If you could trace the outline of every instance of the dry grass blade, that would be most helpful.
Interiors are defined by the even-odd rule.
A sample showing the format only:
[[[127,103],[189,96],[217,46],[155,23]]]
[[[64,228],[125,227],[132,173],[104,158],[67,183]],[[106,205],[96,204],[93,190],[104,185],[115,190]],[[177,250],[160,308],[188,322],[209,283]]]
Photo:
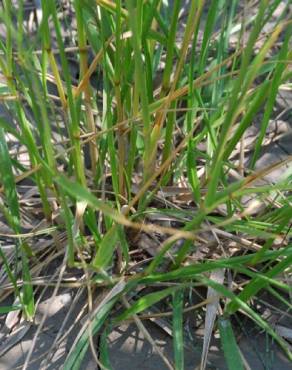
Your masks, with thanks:
[[[209,350],[210,343],[213,331],[214,325],[218,310],[220,296],[217,291],[212,288],[213,287],[208,287],[207,298],[213,301],[207,303],[206,307],[205,324],[204,332],[203,347],[201,361],[200,370],[205,370],[207,362],[207,358]],[[225,273],[225,269],[220,269],[212,272],[209,278],[219,284],[223,284],[224,280]]]
[[[27,370],[28,367],[30,362],[31,357],[39,335],[40,334],[46,320],[48,313],[48,309],[47,309],[42,318],[39,324],[35,334],[30,348],[28,352],[23,366],[23,370]],[[66,262],[67,258],[66,254],[65,254],[62,265],[61,266],[60,271],[57,270],[54,275],[55,276],[53,277],[58,276],[58,280],[53,291],[52,298],[56,296],[59,289],[63,274],[64,274],[66,267]]]
[[[157,353],[161,358],[169,370],[174,370],[174,367],[156,344],[151,335],[145,327],[141,320],[140,319],[137,315],[133,315],[133,317],[134,321],[146,340],[149,342],[152,347]],[[128,301],[123,296],[123,302],[126,308],[130,308],[131,307]]]
[[[108,289],[107,293],[103,292],[100,293],[97,306],[94,308],[84,323],[73,343],[70,351],[65,362],[65,369],[71,369],[73,364],[74,364],[80,354],[79,352],[80,350],[76,353],[76,348],[79,344],[84,345],[82,339],[85,335],[87,338],[88,334],[87,332],[89,325],[93,325],[93,321],[98,318],[98,314],[105,308],[107,304],[115,298],[120,295],[120,293],[124,290],[125,286],[125,282],[122,277],[119,281],[112,289]]]
[[[7,352],[24,338],[27,332],[28,332],[32,325],[32,323],[23,320],[16,325],[11,333],[5,336],[5,337],[0,345],[0,358]]]

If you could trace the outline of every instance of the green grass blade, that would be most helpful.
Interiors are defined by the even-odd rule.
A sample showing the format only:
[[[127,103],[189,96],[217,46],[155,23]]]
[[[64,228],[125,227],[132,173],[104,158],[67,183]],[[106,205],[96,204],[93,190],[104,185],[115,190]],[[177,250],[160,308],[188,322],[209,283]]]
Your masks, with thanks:
[[[74,145],[73,157],[77,180],[85,186],[86,182],[84,171],[84,167],[83,158],[80,145],[80,129],[78,119],[76,102],[73,97],[71,76],[69,70],[68,62],[66,57],[64,44],[59,20],[58,19],[56,5],[54,1],[49,1],[48,6],[51,13],[56,33],[57,41],[60,52],[60,55],[62,67],[66,84],[66,88],[69,111],[70,111],[70,118],[69,127],[70,137],[73,147]]]
[[[178,290],[173,293],[173,342],[174,350],[175,370],[184,370],[184,349],[183,326],[183,313],[184,291],[182,290]]]
[[[244,370],[244,368],[240,354],[238,348],[235,337],[230,320],[224,317],[220,317],[218,322],[219,324],[220,337],[225,359],[229,370],[233,370],[236,369],[240,370]]]
[[[144,174],[146,179],[150,176],[150,166],[149,159],[151,156],[150,149],[150,115],[146,84],[146,79],[145,72],[143,66],[142,55],[141,50],[142,46],[141,41],[141,32],[142,28],[140,15],[139,9],[137,5],[135,6],[133,0],[127,0],[126,2],[129,13],[129,20],[131,29],[133,34],[132,41],[134,53],[135,65],[138,86],[141,99],[141,103],[143,122],[143,131],[145,147],[144,161],[145,165],[145,170]]]
[[[113,226],[109,230],[102,239],[98,247],[98,249],[97,253],[92,262],[93,267],[98,269],[106,267],[112,259],[115,248],[116,248],[119,237],[119,232],[117,225]]]
[[[284,39],[282,47],[279,53],[278,60],[275,68],[274,75],[272,78],[270,92],[268,96],[263,118],[260,127],[260,133],[257,140],[252,158],[250,164],[250,168],[253,169],[255,165],[260,153],[263,140],[266,133],[270,118],[273,111],[276,98],[281,81],[282,75],[286,68],[286,63],[280,61],[287,60],[288,56],[289,48],[289,43],[291,38],[292,30],[292,25],[290,24],[286,31],[285,39]]]
[[[11,161],[8,148],[6,142],[5,136],[3,128],[0,128],[0,165],[1,181],[3,185],[8,205],[9,205],[9,211],[11,215],[12,224],[11,226],[15,232],[20,233],[20,214],[19,210],[18,197],[15,184]]]
[[[109,315],[110,311],[115,304],[119,298],[121,293],[125,289],[125,284],[122,280],[114,286],[109,293],[105,298],[99,305],[95,311],[95,313],[91,320],[92,335],[94,335],[99,331]],[[78,339],[73,345],[69,354],[65,361],[63,369],[66,370],[71,370],[74,368],[78,369],[84,357],[89,346],[89,335],[88,326],[83,331],[81,335]]]
[[[11,216],[8,221],[11,220],[11,225],[10,225],[16,234],[20,234],[21,230],[21,226],[19,206],[18,199],[11,162],[8,149],[5,138],[4,132],[2,128],[0,128],[0,172],[3,183],[6,199],[9,206],[9,212]],[[21,302],[23,305],[24,313],[29,320],[33,319],[35,307],[34,306],[33,289],[31,283],[31,276],[28,261],[23,243],[21,241],[16,243],[16,252],[15,257],[17,258],[20,252],[22,263],[22,277],[25,282],[22,292],[23,294]]]
[[[133,315],[137,314],[143,311],[149,307],[160,301],[168,296],[174,292],[177,288],[178,287],[172,287],[156,292],[147,294],[134,303],[132,305],[129,309],[126,310],[116,318],[115,318],[114,322],[117,322],[125,320]]]
[[[266,331],[281,347],[284,351],[291,362],[292,360],[292,353],[289,348],[289,346],[272,328],[266,321],[262,319],[260,315],[255,312],[254,310],[249,307],[247,303],[243,301],[237,296],[232,292],[222,285],[216,283],[210,279],[206,278],[207,277],[197,276],[198,280],[204,281],[206,285],[210,285],[216,290],[223,295],[228,298],[233,299],[240,308],[260,327]]]
[[[1,247],[0,248],[0,255],[3,264],[7,274],[9,279],[13,286],[14,290],[14,293],[19,299],[21,303],[21,294],[19,289],[17,285],[17,278],[14,274],[9,265],[9,263],[4,252],[3,251]]]
[[[241,66],[238,77],[231,93],[232,99],[230,99],[229,106],[220,132],[219,143],[214,154],[214,159],[210,171],[211,176],[208,187],[208,191],[205,200],[206,207],[210,206],[213,203],[219,179],[222,173],[223,166],[222,159],[229,131],[238,116],[238,112],[242,99],[256,74],[259,67],[262,63],[263,58],[267,51],[266,49],[270,46],[270,39],[257,57],[257,63],[254,62],[249,74],[247,75],[248,66],[250,62],[254,45],[263,25],[264,15],[268,0],[262,0],[260,4],[258,13],[246,47],[243,54]]]
[[[21,309],[21,306],[0,306],[0,314],[6,314],[13,311],[17,311],[17,310]]]
[[[104,331],[102,333],[100,337],[100,345],[99,349],[100,355],[100,361],[103,366],[108,370],[112,370],[113,369],[111,365],[110,358],[109,354],[110,354],[107,338],[107,337],[109,333],[109,329],[107,326]]]
[[[255,295],[268,284],[268,282],[255,276],[245,287],[239,295],[239,297],[243,302],[247,302],[251,297]],[[273,267],[264,273],[267,277],[272,278],[278,275],[291,265],[292,261],[292,255],[288,255],[288,256],[278,263]],[[235,312],[239,307],[237,302],[233,301],[228,304],[227,310],[230,314]]]

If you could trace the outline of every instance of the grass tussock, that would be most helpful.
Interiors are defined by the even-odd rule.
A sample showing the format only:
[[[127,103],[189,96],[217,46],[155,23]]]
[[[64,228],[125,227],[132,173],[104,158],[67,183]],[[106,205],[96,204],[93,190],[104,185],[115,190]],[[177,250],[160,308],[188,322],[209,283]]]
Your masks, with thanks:
[[[190,297],[200,291],[201,302],[192,308],[204,312],[205,327],[201,366],[205,369],[212,331],[218,328],[227,365],[230,369],[243,368],[246,361],[238,348],[233,318],[243,315],[269,334],[292,360],[290,345],[261,315],[253,303],[265,292],[282,304],[284,312],[291,309],[289,279],[289,270],[292,260],[291,229],[291,170],[271,180],[271,174],[290,165],[291,155],[263,167],[259,163],[271,124],[281,112],[277,103],[280,90],[291,91],[291,6],[289,1],[190,1],[187,6],[181,1],[107,1],[103,0],[41,1],[32,23],[27,19],[27,2],[4,0],[1,7],[2,36],[0,40],[0,181],[1,245],[1,302],[13,294],[16,304],[0,307],[0,314],[16,310],[28,321],[34,320],[41,286],[39,276],[45,275],[52,261],[59,261],[59,268],[51,274],[46,284],[53,286],[55,296],[62,285],[66,287],[66,275],[73,271],[79,276],[73,288],[87,292],[86,310],[89,315],[65,362],[64,369],[77,369],[92,341],[92,335],[100,333],[100,352],[96,359],[105,368],[110,368],[107,338],[110,329],[132,319],[147,339],[155,346],[142,321],[165,305],[171,313],[174,359],[160,355],[168,368],[184,369],[184,314],[194,305]],[[251,141],[246,140],[253,127],[257,131]],[[27,357],[26,367],[33,352],[33,345]]]

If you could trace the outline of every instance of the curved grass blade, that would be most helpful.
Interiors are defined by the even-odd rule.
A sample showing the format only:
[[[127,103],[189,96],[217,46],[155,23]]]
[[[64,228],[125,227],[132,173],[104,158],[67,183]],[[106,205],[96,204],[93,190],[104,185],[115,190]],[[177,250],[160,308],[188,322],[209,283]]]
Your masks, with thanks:
[[[197,280],[202,282],[208,286],[210,286],[224,296],[233,300],[248,316],[250,318],[260,327],[266,331],[279,345],[283,350],[287,356],[290,361],[292,361],[292,353],[289,347],[289,344],[274,331],[270,325],[245,302],[238,296],[237,296],[231,291],[224,286],[213,281],[213,280],[209,279],[202,275],[193,277]],[[229,314],[228,310],[226,313]]]
[[[148,274],[147,276],[143,277],[139,277],[139,283],[144,284],[150,284],[157,281],[169,281],[179,279],[187,279],[202,273],[212,271],[219,268],[231,268],[236,271],[240,271],[244,273],[248,276],[252,276],[264,281],[272,283],[272,281],[269,277],[260,275],[257,272],[255,273],[243,266],[246,264],[250,264],[252,260],[256,253],[251,254],[237,257],[233,257],[219,260],[186,266],[163,274],[159,273]],[[266,261],[275,260],[281,256],[283,257],[292,256],[292,244],[280,250],[272,251],[265,252],[265,254],[261,260],[261,263]]]
[[[257,276],[254,276],[239,295],[239,299],[243,301],[243,302],[247,302],[251,297],[255,295],[269,283],[263,279],[262,279]],[[264,274],[269,278],[273,278],[277,276],[281,273],[287,268],[291,266],[292,262],[292,253],[286,257],[286,258],[279,262],[273,267]],[[234,313],[239,307],[238,303],[234,300],[229,303],[227,307],[228,313]],[[253,262],[253,258],[251,262]]]
[[[91,332],[94,336],[101,328],[108,316],[112,308],[117,301],[120,297],[120,295],[125,288],[125,283],[122,278],[109,292],[106,296],[100,303],[94,311],[89,319],[91,322]],[[78,369],[82,361],[89,346],[89,331],[88,329],[89,321],[87,321],[81,330],[72,346],[70,353],[67,357],[64,365],[63,370],[67,370]]]

